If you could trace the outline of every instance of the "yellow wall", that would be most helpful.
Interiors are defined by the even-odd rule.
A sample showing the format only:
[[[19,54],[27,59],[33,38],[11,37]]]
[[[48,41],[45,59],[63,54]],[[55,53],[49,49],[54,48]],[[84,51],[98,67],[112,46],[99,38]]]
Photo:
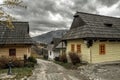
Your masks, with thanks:
[[[68,56],[69,55],[67,54],[71,52],[71,44],[74,44],[75,46],[75,51],[77,51],[77,46],[76,48],[77,44],[81,44],[81,53],[78,54],[82,56],[82,60],[85,61],[90,62],[90,48],[87,48],[87,47],[83,40],[68,40],[67,43],[66,51],[69,62],[70,60]]]
[[[70,51],[71,53],[71,44],[74,44],[75,46],[75,51],[77,51],[76,48],[77,50],[76,46],[77,44],[81,44],[81,50],[82,60],[85,61],[89,62],[90,63],[96,63],[108,61],[113,61],[120,60],[120,42],[115,41],[117,42],[111,42],[107,41],[103,42],[98,41],[94,42],[93,43],[92,47],[88,48],[87,47],[84,41],[79,39],[80,40],[68,40],[67,42],[67,46],[66,51],[69,62],[70,60],[68,54]],[[100,43],[104,43],[106,48],[106,54],[104,55],[100,55],[99,52],[99,44],[102,44]]]
[[[4,47],[6,48],[0,48],[0,56],[4,56],[9,57],[9,49],[13,48],[16,49],[16,57],[19,58],[23,58],[25,53],[28,57],[31,55],[31,48],[29,47],[8,47],[10,48]]]
[[[92,63],[96,63],[108,61],[113,61],[120,60],[120,42],[113,42],[105,41],[107,42],[102,42],[96,41],[98,42],[94,42],[93,46],[91,47],[92,57]],[[100,55],[99,52],[99,44],[102,44],[100,43],[104,43],[106,47],[106,54],[104,55]]]

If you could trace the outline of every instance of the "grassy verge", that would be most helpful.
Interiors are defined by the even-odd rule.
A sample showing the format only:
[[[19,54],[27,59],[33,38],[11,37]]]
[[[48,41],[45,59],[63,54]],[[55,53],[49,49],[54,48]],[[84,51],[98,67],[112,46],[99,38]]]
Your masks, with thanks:
[[[55,61],[54,60],[55,63],[60,65],[67,69],[76,69],[80,66],[82,65],[80,64],[73,65],[72,63],[66,63]]]
[[[12,68],[12,73],[17,75],[16,76],[13,80],[16,79],[18,80],[24,77],[25,76],[29,77],[30,75],[31,77],[33,68],[29,68],[25,67],[23,68]],[[8,69],[0,69],[0,74],[7,73]],[[12,79],[11,78],[11,80],[12,80]]]

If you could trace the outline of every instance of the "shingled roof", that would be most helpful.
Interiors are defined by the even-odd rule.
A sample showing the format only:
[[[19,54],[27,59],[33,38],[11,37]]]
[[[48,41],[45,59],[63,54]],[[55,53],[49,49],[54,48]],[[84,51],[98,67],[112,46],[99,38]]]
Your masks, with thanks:
[[[5,26],[7,25],[4,25],[0,24],[0,44],[33,44],[32,38],[29,36],[29,26],[28,22],[13,22],[14,28],[13,30],[12,30],[7,27]]]
[[[61,39],[62,38],[53,38],[53,39],[50,44],[49,43],[47,49],[50,50],[55,50],[57,45],[60,43]]]
[[[74,16],[74,19],[70,29],[64,36],[63,39],[65,40],[72,39],[76,39],[80,38],[85,39],[89,38],[90,39],[114,39],[118,40],[116,39],[120,40],[120,18],[111,17],[107,16],[98,15],[94,14],[90,14],[81,12],[77,12]]]

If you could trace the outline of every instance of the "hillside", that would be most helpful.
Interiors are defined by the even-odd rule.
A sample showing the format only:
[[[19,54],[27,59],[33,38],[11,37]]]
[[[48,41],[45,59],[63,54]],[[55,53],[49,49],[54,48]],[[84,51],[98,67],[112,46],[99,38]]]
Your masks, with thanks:
[[[32,37],[33,39],[34,40],[38,42],[45,43],[50,43],[51,42],[53,38],[61,38],[63,33],[64,35],[67,30],[57,30],[55,31],[51,31],[49,32],[38,36]]]

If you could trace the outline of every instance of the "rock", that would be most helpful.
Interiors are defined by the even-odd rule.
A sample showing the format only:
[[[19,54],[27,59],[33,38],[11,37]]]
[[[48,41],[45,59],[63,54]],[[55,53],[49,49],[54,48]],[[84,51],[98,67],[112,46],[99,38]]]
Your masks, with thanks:
[[[0,75],[0,79],[11,79],[17,76],[15,75],[7,75],[7,73],[4,73]]]

